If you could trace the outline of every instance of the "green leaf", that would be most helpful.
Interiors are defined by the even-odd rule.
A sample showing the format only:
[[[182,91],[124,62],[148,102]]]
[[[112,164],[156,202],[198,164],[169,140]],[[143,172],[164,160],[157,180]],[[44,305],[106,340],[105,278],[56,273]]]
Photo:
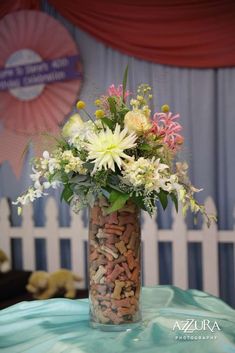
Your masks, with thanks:
[[[115,124],[113,121],[108,118],[104,117],[103,119],[102,117],[102,122],[106,125],[112,130],[114,128]]]
[[[152,148],[149,144],[145,143],[143,143],[139,145],[138,148],[139,150],[143,150],[148,151],[152,150]]]
[[[87,169],[89,170],[87,171],[92,171],[94,168],[94,163],[90,162],[87,162],[82,165]]]
[[[65,172],[61,171],[60,176],[61,181],[65,184],[68,182],[68,176]]]
[[[109,183],[109,185],[112,190],[110,191],[114,190],[119,191],[117,192],[123,193],[123,192],[120,188],[119,186],[115,185]]]
[[[156,146],[155,145],[155,149],[159,149],[163,147],[163,145],[161,144]]]
[[[67,203],[71,203],[70,202],[73,195],[73,192],[71,188],[70,189],[70,185],[66,184],[64,188],[61,195],[61,202],[64,199]]]
[[[116,107],[116,102],[114,98],[112,97],[110,97],[107,99],[108,101],[110,109],[110,112],[115,115],[116,115],[117,112]]]
[[[165,191],[163,190],[162,189],[158,195],[158,197],[164,210],[165,210],[168,204],[168,193]]]
[[[176,195],[171,193],[170,196],[173,202],[177,213],[178,213],[178,200]]]
[[[133,201],[139,208],[144,210],[147,211],[143,201],[143,198],[141,197],[139,197],[134,194],[133,194],[131,198]]]
[[[124,102],[125,100],[125,93],[127,84],[128,72],[128,65],[127,65],[124,73],[123,80],[123,84],[122,82],[123,88],[123,94],[122,98]]]
[[[76,176],[71,178],[70,181],[70,183],[73,183],[77,184],[81,182],[87,181],[88,179],[87,175],[76,175]]]
[[[129,194],[123,193],[120,192],[116,190],[112,190],[109,197],[109,201],[111,204],[111,206],[107,208],[107,214],[109,214],[116,211],[124,206],[126,202],[129,198]]]

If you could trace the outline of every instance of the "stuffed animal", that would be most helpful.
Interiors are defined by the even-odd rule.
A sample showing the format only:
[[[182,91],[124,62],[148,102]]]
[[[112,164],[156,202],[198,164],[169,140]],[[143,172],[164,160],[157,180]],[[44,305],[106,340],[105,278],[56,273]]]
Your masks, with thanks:
[[[52,297],[59,293],[65,292],[64,295],[67,298],[74,298],[76,295],[75,281],[82,281],[82,278],[74,274],[70,271],[66,269],[61,269],[57,271],[50,274],[50,273],[43,271],[37,271],[33,272],[29,278],[26,288],[32,294],[35,299],[47,299]]]
[[[4,251],[0,249],[0,272],[4,273],[9,271],[10,269],[10,262],[7,256]]]

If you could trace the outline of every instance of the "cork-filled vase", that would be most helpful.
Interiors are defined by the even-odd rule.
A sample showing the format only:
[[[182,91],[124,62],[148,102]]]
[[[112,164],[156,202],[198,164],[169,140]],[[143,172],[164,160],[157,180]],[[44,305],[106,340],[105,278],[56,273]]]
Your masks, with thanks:
[[[110,331],[123,330],[133,327],[141,321],[141,313],[140,296],[141,292],[140,263],[141,252],[140,215],[140,209],[133,203],[128,201],[123,208],[115,212],[109,214],[107,211],[109,204],[105,198],[99,198],[90,210],[89,235],[89,284],[90,324],[92,327]]]

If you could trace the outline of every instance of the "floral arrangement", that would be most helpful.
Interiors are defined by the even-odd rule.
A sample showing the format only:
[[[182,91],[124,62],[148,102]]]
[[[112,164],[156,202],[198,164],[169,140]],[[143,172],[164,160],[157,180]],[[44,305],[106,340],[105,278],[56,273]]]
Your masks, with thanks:
[[[194,198],[194,194],[200,190],[195,188],[191,183],[187,175],[188,165],[184,162],[176,162],[177,155],[183,144],[184,140],[181,134],[182,127],[179,122],[179,114],[173,114],[168,105],[162,105],[161,112],[151,113],[150,104],[152,98],[151,87],[147,84],[142,84],[138,87],[136,95],[130,93],[126,88],[127,74],[127,69],[122,83],[117,87],[111,85],[105,94],[98,98],[95,102],[97,108],[93,117],[86,109],[86,103],[82,101],[76,102],[77,112],[71,116],[62,129],[61,137],[57,140],[55,148],[52,152],[44,151],[42,158],[34,158],[31,178],[34,184],[14,203],[19,205],[19,211],[21,211],[21,206],[33,201],[47,193],[47,189],[63,186],[61,198],[70,204],[73,210],[77,212],[85,207],[93,205],[97,197],[104,196],[110,203],[107,213],[113,212],[119,209],[130,199],[142,209],[152,215],[156,208],[159,201],[165,210],[170,197],[178,210],[178,201],[182,202],[184,214],[189,209],[195,214],[200,213],[205,216],[209,225],[212,217],[207,214],[204,205],[200,205]]]

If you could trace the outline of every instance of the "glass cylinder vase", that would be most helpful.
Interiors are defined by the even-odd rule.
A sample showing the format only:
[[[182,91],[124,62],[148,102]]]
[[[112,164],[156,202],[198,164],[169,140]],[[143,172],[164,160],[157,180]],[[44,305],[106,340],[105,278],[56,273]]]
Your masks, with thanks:
[[[133,203],[128,201],[123,208],[109,214],[107,210],[110,205],[105,198],[100,198],[90,210],[89,233],[89,279],[90,283],[89,290],[90,318],[90,323],[92,327],[113,331],[118,330],[124,330],[140,322],[141,318],[140,296],[141,288],[140,267],[141,245],[140,222],[140,209]]]

